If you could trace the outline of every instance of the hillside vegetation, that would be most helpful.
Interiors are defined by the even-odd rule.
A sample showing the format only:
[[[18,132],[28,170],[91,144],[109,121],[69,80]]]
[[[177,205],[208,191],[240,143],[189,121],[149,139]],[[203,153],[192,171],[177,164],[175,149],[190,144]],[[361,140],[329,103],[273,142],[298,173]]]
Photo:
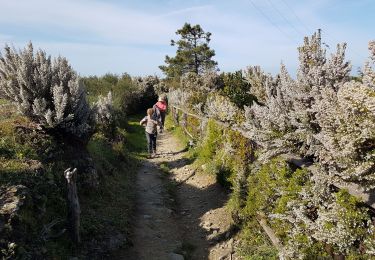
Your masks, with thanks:
[[[207,173],[216,174],[218,181],[231,190],[231,198],[228,206],[232,211],[234,219],[241,230],[243,256],[252,259],[267,259],[279,256],[289,259],[330,259],[334,257],[345,257],[349,259],[368,259],[374,256],[374,235],[373,214],[358,197],[351,195],[348,190],[337,188],[352,185],[366,191],[374,189],[375,156],[375,73],[373,68],[375,60],[375,46],[373,42],[369,44],[370,58],[363,67],[361,77],[352,80],[349,74],[351,69],[350,63],[345,60],[345,44],[337,44],[337,50],[328,57],[322,45],[320,31],[310,37],[306,37],[303,45],[298,48],[300,62],[296,80],[291,77],[282,63],[279,75],[273,76],[264,72],[258,67],[249,67],[242,72],[220,74],[210,71],[198,74],[189,72],[181,76],[178,84],[169,85],[169,102],[179,109],[172,109],[173,119],[192,135],[198,145],[192,152],[192,157]],[[280,242],[276,251],[257,223],[265,218]]]
[[[144,145],[143,130],[132,123],[131,114],[144,107],[138,105],[140,100],[146,104],[155,101],[155,92],[143,83],[144,79],[127,76],[106,75],[100,78],[79,78],[64,58],[52,59],[40,50],[35,52],[31,44],[23,50],[17,51],[6,47],[0,62],[0,148],[0,254],[3,259],[49,259],[59,257],[101,258],[119,248],[127,245],[134,205],[134,174],[141,158]],[[67,199],[67,183],[63,173],[66,168],[77,168],[76,182],[81,211],[80,220],[81,243],[75,243],[70,236]]]
[[[350,77],[351,65],[345,58],[346,44],[338,44],[335,52],[328,55],[322,43],[320,31],[305,39],[299,49],[299,67],[294,79],[282,63],[278,75],[267,74],[258,66],[251,66],[242,71],[218,73],[215,52],[208,45],[212,36],[198,25],[185,24],[176,34],[182,39],[172,41],[172,46],[177,46],[176,57],[166,56],[165,65],[159,66],[167,78],[161,79],[155,76],[132,77],[128,74],[80,77],[64,57],[51,58],[43,50],[35,50],[31,43],[20,51],[6,46],[0,55],[0,256],[4,259],[51,259],[76,257],[86,259],[101,259],[109,256],[119,248],[129,246],[134,204],[135,174],[140,161],[146,156],[144,131],[138,122],[148,108],[152,106],[160,95],[167,95],[169,104],[168,126],[191,147],[188,162],[205,173],[215,175],[216,179],[230,194],[227,209],[231,211],[233,226],[231,232],[238,232],[239,245],[237,249],[244,259],[375,259],[375,241],[374,210],[368,201],[363,201],[358,194],[367,194],[372,200],[375,184],[375,41],[369,44],[370,55],[358,77]],[[80,242],[72,236],[72,223],[67,197],[68,190],[64,170],[77,168],[73,181],[77,187],[80,206]],[[263,232],[267,225],[272,232]]]

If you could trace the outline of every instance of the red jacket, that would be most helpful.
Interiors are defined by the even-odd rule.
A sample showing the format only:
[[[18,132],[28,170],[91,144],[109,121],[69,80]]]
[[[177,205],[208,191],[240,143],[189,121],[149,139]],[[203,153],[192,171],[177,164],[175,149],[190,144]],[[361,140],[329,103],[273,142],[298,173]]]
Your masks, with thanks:
[[[164,101],[159,101],[155,104],[161,112],[166,112],[167,108],[167,103]]]

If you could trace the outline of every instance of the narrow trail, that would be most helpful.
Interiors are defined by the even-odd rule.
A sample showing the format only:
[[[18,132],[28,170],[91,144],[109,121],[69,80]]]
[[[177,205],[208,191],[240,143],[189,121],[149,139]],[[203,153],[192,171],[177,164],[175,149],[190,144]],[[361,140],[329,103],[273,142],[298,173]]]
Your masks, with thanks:
[[[227,194],[216,182],[214,176],[203,174],[193,168],[188,159],[184,158],[185,153],[184,149],[172,134],[166,132],[158,136],[158,156],[144,162],[137,175],[137,206],[132,241],[133,246],[117,255],[115,259],[148,260],[159,260],[208,259],[213,260],[238,259],[233,249],[236,242],[232,239],[231,218],[224,205],[227,200]],[[162,171],[161,165],[168,167],[169,171]]]

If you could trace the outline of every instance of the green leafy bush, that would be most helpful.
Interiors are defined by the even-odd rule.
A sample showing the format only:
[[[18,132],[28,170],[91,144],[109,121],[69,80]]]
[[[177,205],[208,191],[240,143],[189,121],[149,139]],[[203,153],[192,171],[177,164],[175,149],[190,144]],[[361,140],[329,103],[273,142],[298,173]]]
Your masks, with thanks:
[[[241,71],[237,71],[232,73],[222,73],[220,76],[222,77],[224,86],[221,91],[223,95],[229,97],[230,100],[240,108],[243,109],[244,106],[250,106],[255,99],[255,97],[250,94],[250,90],[251,86],[244,78]]]

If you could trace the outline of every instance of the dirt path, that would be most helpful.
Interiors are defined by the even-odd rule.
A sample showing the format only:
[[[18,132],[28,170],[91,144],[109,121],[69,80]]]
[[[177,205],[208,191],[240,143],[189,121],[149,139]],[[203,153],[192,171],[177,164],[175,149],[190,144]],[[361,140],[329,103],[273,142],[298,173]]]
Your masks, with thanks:
[[[215,181],[214,177],[203,174],[193,168],[189,161],[185,158],[183,148],[171,133],[165,132],[158,137],[158,157],[145,161],[138,173],[137,182],[137,203],[136,220],[133,237],[131,238],[133,246],[125,252],[122,252],[118,258],[135,260],[142,259],[146,260],[191,259],[237,259],[234,253],[233,246],[235,242],[232,238],[231,219],[224,206],[227,199],[226,193]],[[167,165],[168,170],[160,170]]]

